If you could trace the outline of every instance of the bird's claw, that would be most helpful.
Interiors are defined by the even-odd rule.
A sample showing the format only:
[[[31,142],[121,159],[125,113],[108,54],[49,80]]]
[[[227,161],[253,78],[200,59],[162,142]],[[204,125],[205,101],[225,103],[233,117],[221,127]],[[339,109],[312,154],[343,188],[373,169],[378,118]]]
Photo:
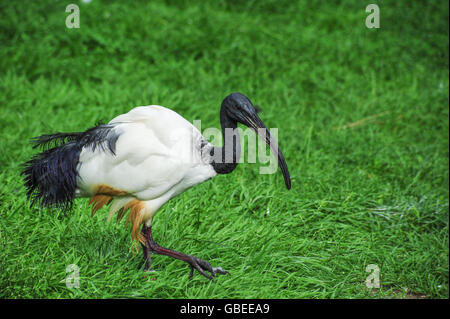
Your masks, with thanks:
[[[229,272],[225,270],[221,267],[212,267],[210,263],[206,261],[200,259],[196,257],[192,256],[192,257],[189,263],[191,268],[190,272],[189,279],[193,279],[194,269],[195,269],[201,274],[212,281],[214,281],[214,277],[216,277],[216,274],[230,274]],[[210,275],[205,271],[208,271],[212,274]]]

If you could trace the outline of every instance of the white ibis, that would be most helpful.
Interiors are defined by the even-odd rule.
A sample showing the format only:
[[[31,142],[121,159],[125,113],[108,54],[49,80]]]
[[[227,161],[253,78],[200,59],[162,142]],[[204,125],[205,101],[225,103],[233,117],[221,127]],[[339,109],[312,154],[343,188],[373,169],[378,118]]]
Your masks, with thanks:
[[[232,172],[238,164],[240,153],[239,136],[226,134],[227,129],[236,129],[238,122],[250,127],[269,145],[277,160],[283,174],[287,190],[291,187],[290,177],[284,157],[249,99],[240,93],[232,93],[223,100],[220,112],[220,119],[224,141],[224,147],[215,147],[204,138],[198,129],[174,111],[158,105],[137,107],[125,114],[119,115],[107,124],[100,124],[83,132],[43,135],[34,139],[34,148],[41,147],[44,149],[25,164],[23,172],[27,194],[32,204],[38,203],[43,206],[54,205],[63,209],[70,209],[76,197],[91,197],[92,214],[106,204],[110,204],[108,220],[116,213],[119,221],[128,211],[127,224],[130,220],[132,224],[132,238],[142,244],[145,260],[145,270],[151,270],[151,253],[166,255],[183,261],[189,264],[191,269],[189,278],[193,278],[194,268],[204,276],[212,280],[216,275],[229,273],[220,267],[212,267],[210,263],[199,258],[161,247],[152,238],[152,221],[154,215],[164,203],[189,188],[210,179],[218,174],[227,174]]]

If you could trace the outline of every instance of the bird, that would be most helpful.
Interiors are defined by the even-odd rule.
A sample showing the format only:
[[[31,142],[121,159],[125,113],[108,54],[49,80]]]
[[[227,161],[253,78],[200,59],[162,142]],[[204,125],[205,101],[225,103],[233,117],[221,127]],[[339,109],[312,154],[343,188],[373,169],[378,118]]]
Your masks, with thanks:
[[[291,189],[291,179],[285,159],[275,140],[258,115],[259,109],[253,105],[249,98],[243,94],[235,92],[223,98],[220,109],[220,122],[224,141],[222,147],[215,146],[206,140],[195,126],[176,112],[160,105],[138,106],[116,117],[106,124],[99,123],[83,132],[44,134],[32,139],[33,147],[42,149],[23,165],[21,173],[23,177],[27,196],[31,206],[54,207],[64,210],[70,210],[76,198],[90,198],[89,204],[92,205],[92,216],[105,205],[109,205],[108,221],[115,215],[118,221],[127,216],[125,225],[132,224],[131,237],[142,246],[145,263],[144,270],[153,271],[151,254],[165,255],[186,262],[190,267],[189,278],[193,278],[194,270],[212,281],[219,274],[231,274],[221,267],[213,267],[209,262],[194,256],[160,246],[153,238],[152,225],[154,215],[166,202],[190,188],[219,175],[230,174],[238,165],[241,149],[237,124],[240,123],[252,129],[269,146],[277,161],[283,175],[286,188]],[[234,130],[234,135],[227,134],[229,130]]]

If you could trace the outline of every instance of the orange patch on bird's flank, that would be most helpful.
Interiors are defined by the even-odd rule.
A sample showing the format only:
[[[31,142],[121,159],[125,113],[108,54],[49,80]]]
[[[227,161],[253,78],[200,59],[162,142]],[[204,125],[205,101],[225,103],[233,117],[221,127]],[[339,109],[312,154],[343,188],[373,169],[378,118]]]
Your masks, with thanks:
[[[143,213],[146,207],[144,203],[136,199],[134,199],[127,203],[123,208],[123,212],[125,212],[129,209],[131,209],[126,221],[126,227],[131,220],[132,224],[132,237],[133,239],[142,243],[145,243],[144,237],[140,233],[140,227],[143,222]]]
[[[96,187],[94,187],[95,191],[94,192],[95,195],[90,199],[89,205],[93,204],[92,209],[92,216],[100,209],[106,204],[106,205],[110,203],[114,196],[122,196],[127,194],[127,192],[121,191],[107,185],[101,184]]]
[[[123,196],[128,194],[128,192],[116,189],[110,186],[102,184],[101,184],[96,187],[95,194],[109,195],[112,196]]]
[[[90,200],[89,205],[93,204],[92,209],[92,211],[91,216],[95,216],[93,215],[106,204],[110,204],[109,203],[112,199],[112,197],[111,196],[103,195],[99,195],[101,194],[93,196]]]
[[[144,221],[144,215],[146,208],[145,203],[137,199],[133,199],[128,202],[121,208],[117,212],[117,221],[120,221],[127,212],[129,210],[130,210],[129,214],[127,218],[125,226],[131,221],[132,225],[132,236],[133,240],[143,243],[145,243],[145,239],[140,232],[140,227]],[[107,205],[116,197],[125,196],[130,194],[128,192],[119,190],[104,184],[101,184],[94,188],[95,195],[90,199],[89,205],[92,205],[92,216],[100,209],[105,205]]]

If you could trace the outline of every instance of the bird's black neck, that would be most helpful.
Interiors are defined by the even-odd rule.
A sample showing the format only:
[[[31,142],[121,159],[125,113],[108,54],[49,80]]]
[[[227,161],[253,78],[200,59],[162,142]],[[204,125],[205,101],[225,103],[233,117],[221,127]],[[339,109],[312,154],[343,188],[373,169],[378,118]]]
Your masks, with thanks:
[[[220,113],[220,119],[222,131],[222,134],[224,141],[223,147],[212,147],[210,155],[212,156],[212,160],[211,164],[216,172],[219,174],[227,174],[232,172],[236,167],[239,161],[241,149],[240,142],[240,137],[238,133],[236,120],[231,119],[227,114],[225,110],[223,104]]]

